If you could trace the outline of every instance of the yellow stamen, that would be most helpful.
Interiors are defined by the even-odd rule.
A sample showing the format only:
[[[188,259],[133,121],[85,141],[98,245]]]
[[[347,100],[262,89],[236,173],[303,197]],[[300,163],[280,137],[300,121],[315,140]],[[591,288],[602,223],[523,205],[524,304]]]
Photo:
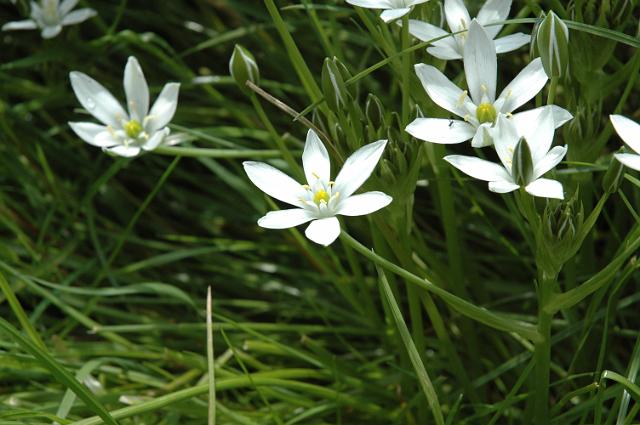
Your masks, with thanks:
[[[313,200],[318,205],[322,202],[328,203],[329,199],[329,195],[325,190],[321,189],[316,192],[315,192]]]
[[[136,120],[134,119],[129,121],[123,126],[124,130],[128,137],[133,138],[137,138],[143,130],[143,129],[142,125]]]

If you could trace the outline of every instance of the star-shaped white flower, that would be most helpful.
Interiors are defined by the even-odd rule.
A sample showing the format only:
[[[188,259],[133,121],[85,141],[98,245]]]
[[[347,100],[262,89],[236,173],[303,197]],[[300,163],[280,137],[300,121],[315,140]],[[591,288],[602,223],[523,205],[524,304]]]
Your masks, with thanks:
[[[128,114],[112,94],[99,83],[84,73],[74,71],[70,73],[70,80],[76,96],[83,107],[104,125],[87,122],[70,122],[69,124],[76,134],[86,142],[92,145],[97,146],[110,153],[127,157],[137,156],[142,150],[151,151],[161,144],[170,131],[167,125],[173,117],[176,110],[180,83],[167,83],[164,87],[151,109],[149,111],[149,89],[140,65],[135,57],[129,57],[124,72],[124,87],[127,100]]]
[[[517,128],[515,123],[504,115],[499,116],[494,135],[494,145],[502,165],[491,162],[480,158],[460,155],[448,155],[444,159],[469,176],[489,182],[489,190],[498,193],[506,193],[514,191],[523,186],[529,194],[540,197],[564,199],[562,184],[555,180],[540,178],[547,172],[560,163],[567,151],[567,146],[558,146],[551,148],[555,131],[552,108],[547,107],[541,112],[539,121],[525,128]],[[513,154],[518,152],[524,155],[530,155],[530,158],[519,158],[519,164],[530,164],[522,170],[520,176],[514,166],[516,162]],[[518,143],[526,143],[528,149],[517,149]]]
[[[440,59],[447,60],[462,59],[467,38],[467,30],[470,26],[471,18],[462,0],[444,0],[444,13],[451,32],[466,31],[450,37],[444,38],[433,43],[427,50],[431,54]],[[506,20],[509,13],[512,0],[488,0],[481,8],[476,19],[483,28],[490,39],[494,40],[495,48],[497,53],[503,53],[515,50],[530,42],[530,35],[518,33],[495,39],[504,25],[486,25]],[[409,32],[421,41],[428,41],[438,37],[450,35],[450,33],[439,27],[419,20],[409,20]]]
[[[500,114],[510,115],[516,109],[530,100],[544,87],[548,78],[543,68],[541,60],[537,58],[527,65],[505,88],[496,100],[497,61],[495,48],[482,26],[474,19],[471,23],[464,53],[464,67],[467,83],[471,96],[454,84],[435,67],[424,64],[415,64],[415,70],[427,93],[434,102],[443,108],[459,116],[463,120],[431,118],[418,118],[406,127],[406,131],[416,138],[433,143],[448,144],[460,143],[472,138],[472,147],[483,147],[492,144],[490,131]],[[571,114],[559,107],[553,107],[555,128],[572,118]],[[513,115],[523,121],[533,119],[526,114],[537,115],[539,111],[533,110]]]
[[[413,6],[429,1],[427,0],[346,0],[349,4],[365,8],[378,9],[384,9],[380,16],[385,23],[398,19],[410,12]]]
[[[621,115],[610,115],[610,119],[617,133],[622,139],[636,154],[622,153],[614,154],[615,158],[627,167],[640,171],[640,125],[633,121]]]
[[[357,216],[372,213],[388,205],[393,199],[380,191],[374,191],[353,195],[356,190],[368,179],[378,162],[388,141],[382,140],[366,145],[355,152],[346,160],[334,183],[330,178],[330,159],[326,149],[314,131],[309,130],[302,157],[303,166],[307,183],[302,185],[277,169],[265,163],[249,161],[242,163],[250,180],[260,189],[271,197],[295,206],[296,208],[269,212],[257,222],[262,227],[272,229],[281,229],[293,227],[311,221],[305,232],[308,239],[325,246],[331,244],[340,235],[340,225],[336,215]]]
[[[30,19],[20,21],[8,22],[2,26],[2,31],[11,30],[22,30],[41,29],[41,36],[46,39],[56,37],[61,31],[63,26],[78,24],[96,15],[96,11],[90,8],[85,8],[72,11],[78,2],[78,0],[63,0],[61,4],[58,0],[41,0],[39,4],[32,1],[31,6]]]

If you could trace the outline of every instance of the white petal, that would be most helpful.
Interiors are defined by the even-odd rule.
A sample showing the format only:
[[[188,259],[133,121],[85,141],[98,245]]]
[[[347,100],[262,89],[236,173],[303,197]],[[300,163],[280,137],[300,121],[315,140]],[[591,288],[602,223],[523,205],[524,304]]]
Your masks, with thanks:
[[[467,94],[461,89],[450,81],[447,77],[434,67],[430,65],[422,64],[416,64],[414,68],[417,75],[430,98],[439,106],[463,118],[468,112],[467,108],[463,105],[473,105]]]
[[[504,166],[507,170],[511,171],[514,152],[516,146],[519,140],[520,136],[513,120],[507,118],[504,114],[500,114],[497,119],[496,126],[492,129],[491,134],[494,142],[494,146],[499,157]]]
[[[52,26],[46,26],[41,30],[41,34],[42,38],[47,39],[53,38],[57,36],[61,31],[62,29],[62,25],[54,25]]]
[[[505,100],[500,112],[507,113],[511,112],[531,99],[543,88],[549,78],[545,72],[540,58],[536,58],[525,67],[505,88],[502,92],[499,97]]]
[[[480,24],[484,26],[488,36],[493,40],[502,28],[502,25],[485,26],[488,24],[506,20],[509,14],[512,1],[510,0],[487,0],[477,15],[477,19]]]
[[[408,2],[405,0],[406,5],[408,6],[412,6],[425,3],[430,0],[408,0]]]
[[[68,14],[62,19],[62,25],[72,25],[80,23],[92,17],[97,15],[97,13],[94,9],[88,8],[82,8],[84,9],[79,9]]]
[[[141,151],[140,147],[131,146],[127,146],[122,145],[109,148],[103,148],[104,151],[108,153],[124,157],[134,157],[138,155]]]
[[[335,181],[334,191],[339,192],[342,199],[347,198],[367,180],[373,171],[383,153],[388,140],[380,140],[375,142],[368,144],[354,152],[345,162]]]
[[[127,100],[127,104],[131,119],[134,119],[141,123],[147,115],[149,108],[149,91],[147,83],[139,63],[135,57],[130,56],[125,67],[124,76],[124,87]]]
[[[555,180],[546,179],[540,178],[529,184],[524,188],[528,193],[534,196],[540,197],[560,199],[564,199],[563,187],[561,183]]]
[[[493,40],[496,49],[496,53],[500,54],[512,51],[530,43],[531,38],[530,35],[522,33],[516,33]]]
[[[466,174],[474,178],[486,181],[506,181],[511,182],[512,180],[505,168],[500,165],[480,158],[460,155],[447,155],[443,159]]]
[[[539,119],[535,127],[529,127],[530,132],[525,132],[521,134],[527,141],[531,150],[532,159],[534,165],[541,161],[544,156],[548,153],[553,143],[554,133],[555,129],[552,108],[544,108],[539,116]]]
[[[316,243],[327,246],[336,240],[340,233],[340,225],[338,219],[335,217],[330,217],[328,218],[320,219],[312,221],[305,231],[305,235],[311,240]]]
[[[70,78],[73,89],[79,101],[86,110],[99,120],[105,124],[117,128],[121,128],[121,121],[127,119],[127,115],[119,103],[108,90],[95,80],[83,73],[73,71],[70,74]]]
[[[264,228],[275,229],[282,229],[294,227],[312,220],[315,218],[311,212],[307,210],[299,208],[291,209],[275,211],[271,211],[258,220],[258,225]]]
[[[393,6],[390,0],[346,0],[349,4],[365,8],[382,9],[392,8]]]
[[[143,150],[147,151],[151,151],[158,147],[164,140],[167,135],[168,137],[170,130],[167,126],[163,129],[158,131],[150,137],[148,141],[147,141],[141,146]]]
[[[245,161],[243,164],[245,171],[252,182],[260,189],[271,197],[298,207],[303,207],[304,204],[299,200],[303,190],[302,186],[290,177],[279,170],[265,163],[250,161]]]
[[[445,0],[444,5],[445,16],[449,27],[452,32],[457,32],[469,28],[469,26],[471,19],[467,10],[462,0]],[[460,38],[460,35],[455,36]]]
[[[170,122],[174,115],[177,107],[178,97],[180,85],[179,83],[167,83],[154,103],[146,118],[148,123],[145,127],[149,133],[151,133],[165,126]]]
[[[560,107],[555,105],[547,105],[530,110],[517,113],[512,115],[511,119],[518,130],[519,134],[532,134],[540,123],[541,115],[545,109],[550,109],[552,112],[554,123],[554,127],[557,129],[565,123],[573,118],[572,114]]]
[[[637,153],[640,153],[640,125],[632,120],[621,115],[610,115],[610,119],[618,135],[631,149]]]
[[[454,144],[463,142],[472,138],[476,132],[475,128],[467,122],[456,120],[433,118],[417,118],[404,129],[414,137],[429,142],[443,144]]]
[[[105,133],[109,134],[106,126],[88,122],[68,122],[73,131],[82,139],[86,142],[94,146],[103,147],[110,147],[119,144],[116,140],[111,137],[107,138],[101,133]],[[101,135],[101,138],[96,136]]]
[[[60,15],[63,16],[67,15],[77,4],[80,0],[63,0],[60,4],[58,8]]]
[[[497,193],[508,193],[516,190],[520,188],[520,185],[507,181],[492,181],[494,182],[489,182],[488,186],[490,191]]]
[[[488,36],[480,24],[474,19],[471,23],[469,28],[468,37],[465,43],[464,54],[464,66],[467,82],[471,96],[477,106],[483,101],[483,96],[487,97],[489,102],[493,103],[495,99],[497,71],[497,61],[495,48],[492,41]]]
[[[429,41],[435,38],[442,37],[450,34],[441,28],[429,23],[420,20],[410,19],[409,22],[409,33],[415,37],[422,41]]]
[[[427,52],[433,56],[439,59],[446,60],[455,60],[462,59],[462,55],[457,49],[457,43],[455,49],[450,46],[446,45],[439,45],[439,42],[437,42],[431,47],[427,47]]]
[[[640,155],[620,153],[621,154],[614,154],[615,158],[624,165],[635,170],[640,171]]]
[[[351,196],[343,200],[339,205],[336,213],[339,214],[349,216],[357,216],[369,214],[387,206],[392,201],[392,197],[382,192],[377,191],[373,191]]]
[[[16,21],[5,23],[2,27],[2,31],[15,30],[30,30],[38,28],[37,23],[31,19],[26,20]]]
[[[399,8],[397,9],[391,9],[385,10],[381,13],[380,18],[386,23],[390,22],[399,18],[405,15],[411,11],[411,8]]]
[[[541,160],[534,164],[534,168],[533,172],[534,176],[534,180],[540,177],[560,163],[566,154],[567,150],[567,146],[556,146],[549,151]]]
[[[306,142],[302,156],[303,167],[307,181],[310,186],[313,186],[318,179],[326,183],[330,181],[330,161],[328,152],[316,133],[310,129],[307,134]]]
[[[491,125],[488,123],[483,123],[476,129],[473,137],[471,143],[472,147],[476,148],[480,148],[490,146],[493,144],[492,131]]]

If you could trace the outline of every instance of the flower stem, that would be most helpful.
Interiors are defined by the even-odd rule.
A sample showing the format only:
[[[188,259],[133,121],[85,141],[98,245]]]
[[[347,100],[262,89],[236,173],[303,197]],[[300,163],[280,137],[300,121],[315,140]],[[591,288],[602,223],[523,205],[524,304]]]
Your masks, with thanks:
[[[553,315],[545,311],[544,307],[548,301],[552,294],[552,290],[556,282],[557,276],[546,276],[543,271],[539,280],[538,297],[538,332],[541,338],[535,345],[534,351],[535,375],[534,389],[535,393],[534,410],[534,424],[544,424],[549,423],[549,381],[551,357],[550,358],[551,342],[551,322]]]
[[[402,56],[402,91],[403,95],[402,98],[402,121],[404,125],[408,124],[410,109],[410,78],[412,59],[412,54],[408,53]],[[401,49],[404,51],[410,47],[409,26],[409,15],[407,14],[402,17],[401,40]]]
[[[547,105],[550,105],[554,103],[556,94],[559,77],[552,77],[548,93],[547,100]]]

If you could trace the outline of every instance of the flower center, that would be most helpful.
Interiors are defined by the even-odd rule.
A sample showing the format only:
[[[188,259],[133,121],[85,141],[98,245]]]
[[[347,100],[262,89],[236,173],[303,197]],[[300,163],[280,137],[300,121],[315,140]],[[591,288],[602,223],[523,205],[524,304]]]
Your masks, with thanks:
[[[123,128],[128,137],[136,139],[139,136],[143,129],[142,125],[137,121],[137,120],[133,119],[124,124]]]
[[[314,193],[314,195],[313,199],[314,203],[318,205],[322,202],[328,203],[328,202],[330,198],[328,193],[323,189],[320,189]]]
[[[58,14],[58,1],[54,0],[44,0],[42,3],[42,17],[45,23],[53,25],[58,23],[59,19]]]
[[[484,123],[494,123],[497,117],[497,112],[495,108],[492,104],[484,102],[478,105],[476,112],[476,116],[478,120],[481,124]]]

